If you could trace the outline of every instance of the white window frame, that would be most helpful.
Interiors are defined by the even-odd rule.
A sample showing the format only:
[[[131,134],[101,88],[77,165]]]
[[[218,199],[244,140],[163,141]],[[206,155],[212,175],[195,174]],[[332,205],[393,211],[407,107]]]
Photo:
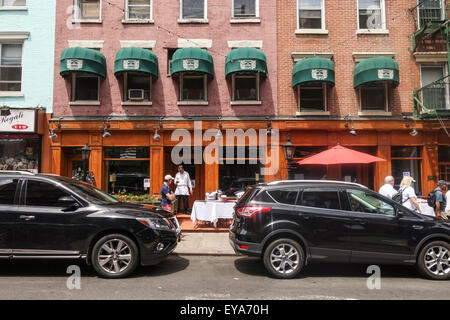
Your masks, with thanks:
[[[421,23],[420,14],[420,7],[419,5],[422,0],[417,0],[417,5],[418,5],[416,9],[417,11],[417,21],[418,29],[420,29],[422,27],[420,21]],[[445,4],[445,0],[440,0],[441,18],[442,18],[442,20],[445,15],[445,11],[446,9]]]
[[[4,42],[0,41],[0,59],[1,61],[2,46],[5,45],[21,45],[22,49],[21,54],[21,66],[20,64],[21,72],[21,80],[20,82],[21,86],[21,90],[19,91],[0,91],[0,96],[22,96],[23,94],[23,87],[24,83],[23,79],[24,59],[24,42],[20,41],[10,41]]]
[[[80,6],[80,1],[82,0],[74,0],[74,18],[75,22],[101,22],[102,20],[102,0],[98,0],[100,8],[99,9],[99,17],[97,18],[89,18],[85,19],[81,17]]]
[[[298,102],[298,111],[301,112],[327,112],[328,110],[328,105],[327,96],[328,86],[326,82],[322,82],[323,98],[324,103],[323,110],[312,110],[308,108],[309,109],[302,109],[301,102],[301,88],[306,89],[315,89],[319,87],[311,87],[299,85],[297,86]]]
[[[184,79],[185,75],[184,73],[180,73],[179,80],[179,102],[183,103],[184,102],[208,102],[208,95],[207,78],[207,74],[192,75],[188,75],[189,78],[203,78],[204,92],[205,100],[197,100],[189,99],[183,100],[183,95]]]
[[[73,73],[72,74],[72,85],[71,83],[72,89],[71,87],[72,93],[71,100],[70,100],[72,104],[90,104],[94,103],[96,104],[100,102],[100,84],[101,86],[100,80],[100,76],[96,75],[88,75],[94,77],[96,76],[98,80],[98,89],[97,100],[75,100],[76,94],[76,81],[77,77],[81,77],[85,76],[80,74],[75,72]]]
[[[153,0],[147,0],[151,3],[149,4],[150,10],[150,15],[148,19],[131,19],[129,16],[129,0],[125,0],[125,21],[144,21],[148,22],[149,21],[153,21]],[[145,6],[143,5],[133,5],[136,6],[144,7]],[[145,5],[146,8],[148,6],[146,5]]]
[[[17,10],[27,10],[27,3],[25,0],[25,5],[4,5],[4,0],[0,0],[0,11],[5,10],[12,10],[10,11]]]
[[[261,102],[260,91],[260,80],[261,76],[260,72],[257,72],[253,75],[244,75],[232,73],[232,102],[237,102],[235,103],[244,102]],[[235,83],[236,77],[243,78],[256,78],[256,100],[236,100],[235,93],[236,86]]]
[[[430,63],[423,63],[421,64],[420,65],[420,83],[422,88],[424,86],[423,81],[423,69],[421,68],[432,67],[441,67],[443,70],[443,76],[446,77],[450,74],[448,68],[447,63],[438,63],[434,64]],[[446,103],[445,110],[446,110],[450,109],[450,84],[447,80],[446,84],[446,88],[445,92],[446,96],[445,99]]]
[[[359,96],[360,108],[360,112],[389,112],[389,90],[388,83],[386,82],[383,83],[384,88],[385,98],[385,105],[383,109],[363,109],[362,106],[361,90],[366,87],[371,87],[362,85],[358,88]]]
[[[320,0],[321,2],[321,27],[322,28],[318,29],[300,28],[299,13],[299,1],[302,1],[300,0],[296,0],[296,8],[297,26],[297,30],[313,31],[318,30],[326,30],[325,15],[325,0]],[[313,10],[317,10],[315,9],[310,9]]]
[[[231,8],[231,17],[234,19],[251,19],[260,18],[259,7],[259,0],[253,0],[255,3],[255,16],[241,17],[235,17],[234,14],[234,4],[235,0],[231,0],[232,3]]]
[[[123,102],[128,103],[133,103],[133,101],[129,99],[128,92],[128,72],[125,72],[123,78],[123,87],[124,89]],[[141,102],[137,102],[143,104],[147,104],[152,102],[152,80],[153,80],[151,75],[147,75],[150,79],[149,96],[149,100],[144,100]]]
[[[206,20],[208,19],[207,12],[207,0],[204,0],[204,16],[201,18],[183,18],[183,1],[185,0],[180,0],[179,5],[180,3],[179,14],[179,21],[185,21]]]
[[[359,5],[359,1],[361,0],[356,0],[357,2],[357,29],[360,30],[368,31],[371,30],[386,30],[386,17],[385,4],[385,0],[380,0],[381,18],[381,28],[376,29],[360,28],[360,23],[359,18],[360,20],[359,9],[360,11]]]

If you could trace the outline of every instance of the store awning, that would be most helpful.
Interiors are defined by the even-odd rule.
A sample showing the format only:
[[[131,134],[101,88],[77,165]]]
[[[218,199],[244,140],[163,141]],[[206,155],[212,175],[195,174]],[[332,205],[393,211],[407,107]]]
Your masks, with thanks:
[[[102,77],[106,77],[106,59],[103,54],[96,50],[87,48],[77,47],[72,47],[74,48],[69,48],[63,51],[60,58],[60,76],[66,76],[74,72],[84,72],[88,73],[95,74]]]
[[[334,64],[329,58],[315,57],[307,58],[301,60],[296,63],[293,69],[292,78],[292,87],[305,83],[312,82],[328,82],[334,85],[335,79]]]
[[[212,77],[214,77],[214,71],[213,60],[211,54],[206,50],[200,48],[192,47],[183,48],[176,50],[173,55],[172,60],[171,75],[173,76],[178,74],[187,72],[190,73],[202,73],[210,75]]]
[[[363,84],[378,82],[388,82],[395,86],[399,85],[399,72],[398,63],[394,59],[387,57],[375,57],[366,59],[357,64],[354,70],[354,89]]]
[[[260,50],[255,48],[247,47],[244,47],[231,50],[226,57],[225,74],[226,77],[234,73],[250,73],[259,72],[266,76],[267,76],[268,72],[267,67],[267,62],[266,55]]]
[[[127,48],[123,48],[118,51],[115,59],[114,74],[117,76],[125,72],[133,72],[144,73],[152,76],[158,79],[158,59],[156,55],[150,50],[142,48],[129,47]]]

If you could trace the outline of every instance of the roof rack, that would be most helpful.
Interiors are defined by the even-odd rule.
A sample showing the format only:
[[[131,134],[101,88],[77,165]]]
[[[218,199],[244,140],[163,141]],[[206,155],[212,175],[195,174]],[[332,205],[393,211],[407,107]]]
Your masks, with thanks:
[[[278,180],[280,181],[275,181],[267,183],[267,185],[290,184],[288,183],[333,183],[344,184],[362,187],[364,188],[368,188],[366,186],[356,183],[344,181],[328,180]]]
[[[0,174],[17,174],[30,175],[34,175],[34,173],[31,173],[33,172],[22,170],[24,171],[18,170],[0,170]]]

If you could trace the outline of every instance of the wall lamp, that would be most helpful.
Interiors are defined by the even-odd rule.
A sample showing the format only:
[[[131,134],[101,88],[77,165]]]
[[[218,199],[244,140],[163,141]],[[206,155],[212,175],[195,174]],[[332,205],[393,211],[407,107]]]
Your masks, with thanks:
[[[266,117],[267,123],[267,135],[268,137],[272,136],[273,132],[272,127],[272,122],[269,117]]]
[[[410,127],[410,123],[409,121],[411,116],[411,120],[414,120],[414,125],[413,129],[409,134],[414,137],[418,135],[418,132],[416,126],[416,121],[414,117],[412,112],[404,112],[403,114],[402,112],[403,120],[404,118],[406,128],[408,128]]]
[[[58,137],[57,133],[56,133],[54,128],[53,127],[50,131],[49,137],[50,139],[54,139]],[[58,122],[56,126],[57,131],[58,130],[61,130],[61,120],[64,118],[60,117],[58,120]]]
[[[221,133],[222,127],[222,119],[221,121],[222,117],[220,115],[218,118],[219,122],[218,127],[218,131],[216,135],[216,139],[219,140],[223,138],[222,131]]]
[[[345,128],[348,128],[349,126],[349,122],[351,119],[351,130],[349,132],[351,135],[356,136],[357,134],[354,128],[354,124],[353,119],[352,119],[350,114],[346,116],[345,117]]]
[[[111,119],[109,116],[106,120],[105,127],[104,125],[103,135],[102,135],[105,139],[110,137],[111,135],[111,134],[108,129],[110,128],[110,119]]]
[[[163,117],[160,117],[159,120],[159,127],[155,129],[155,133],[153,137],[154,140],[160,140],[161,138],[161,137],[158,132],[159,131],[157,130],[162,128],[162,125]]]

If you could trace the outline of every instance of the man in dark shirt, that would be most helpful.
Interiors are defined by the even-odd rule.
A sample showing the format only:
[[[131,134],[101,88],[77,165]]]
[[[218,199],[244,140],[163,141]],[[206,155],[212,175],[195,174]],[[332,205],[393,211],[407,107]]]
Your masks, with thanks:
[[[434,190],[436,202],[435,205],[435,209],[436,215],[437,217],[441,217],[445,219],[449,219],[448,218],[445,213],[446,203],[446,197],[444,196],[444,192],[447,188],[447,182],[443,180],[440,180],[436,189]]]
[[[162,187],[161,188],[161,207],[166,210],[171,211],[172,211],[172,201],[175,197],[174,193],[173,192],[170,187],[174,179],[171,175],[166,175],[164,179],[164,182]]]

